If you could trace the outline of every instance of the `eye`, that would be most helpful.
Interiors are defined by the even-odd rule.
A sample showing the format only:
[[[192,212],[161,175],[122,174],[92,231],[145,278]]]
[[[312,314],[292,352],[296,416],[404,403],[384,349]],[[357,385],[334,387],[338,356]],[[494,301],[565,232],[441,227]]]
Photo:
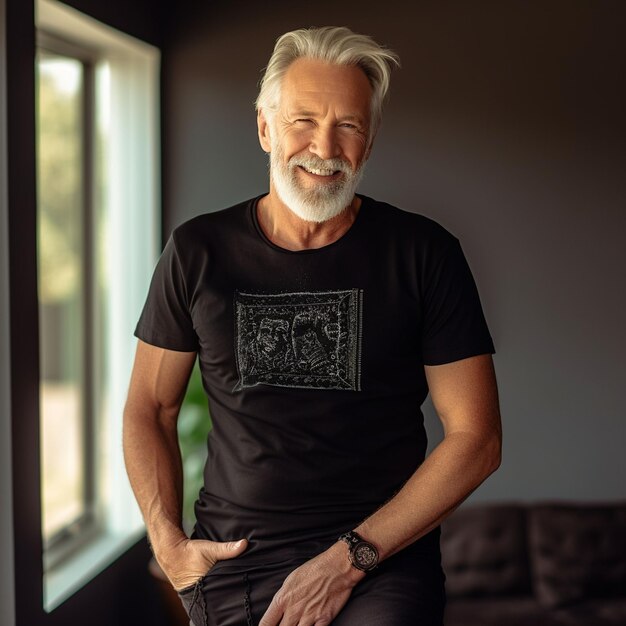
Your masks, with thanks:
[[[313,123],[311,119],[309,118],[299,118],[295,120],[296,125],[297,124],[304,125],[311,124]]]
[[[362,132],[361,128],[358,124],[349,122],[344,122],[339,124],[339,128],[346,131],[346,132],[353,133],[358,133]]]

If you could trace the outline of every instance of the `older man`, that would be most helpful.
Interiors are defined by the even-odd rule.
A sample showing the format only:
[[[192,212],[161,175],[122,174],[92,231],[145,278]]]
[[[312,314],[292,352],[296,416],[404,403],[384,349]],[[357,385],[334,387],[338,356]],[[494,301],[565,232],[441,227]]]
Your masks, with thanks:
[[[156,557],[182,599],[195,626],[210,624],[405,626],[441,624],[445,599],[437,526],[499,465],[501,439],[497,392],[491,356],[493,348],[474,283],[457,239],[431,220],[355,193],[375,137],[396,54],[347,29],[329,27],[289,32],[279,39],[264,75],[257,104],[259,141],[271,160],[269,193],[224,210],[196,217],[174,230],[160,259],[136,333],[139,340],[125,417],[124,445],[129,476],[140,505]],[[198,356],[213,419],[204,484],[196,504],[197,524],[191,540],[181,529],[181,466],[176,437],[176,420],[190,371]],[[445,432],[444,439],[425,460],[427,444],[420,407],[429,391]]]

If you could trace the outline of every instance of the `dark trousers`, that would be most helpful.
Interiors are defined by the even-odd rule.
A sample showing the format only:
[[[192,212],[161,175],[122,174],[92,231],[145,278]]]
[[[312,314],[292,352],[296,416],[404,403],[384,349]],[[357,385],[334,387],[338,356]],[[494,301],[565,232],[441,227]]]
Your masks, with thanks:
[[[445,603],[444,575],[438,559],[431,555],[417,554],[409,548],[386,560],[355,587],[349,600],[333,622],[333,626],[442,626]],[[302,561],[287,561],[262,568],[256,567],[245,572],[229,570],[224,561],[194,586],[180,593],[181,599],[190,616],[192,626],[257,626],[267,607],[285,579]]]

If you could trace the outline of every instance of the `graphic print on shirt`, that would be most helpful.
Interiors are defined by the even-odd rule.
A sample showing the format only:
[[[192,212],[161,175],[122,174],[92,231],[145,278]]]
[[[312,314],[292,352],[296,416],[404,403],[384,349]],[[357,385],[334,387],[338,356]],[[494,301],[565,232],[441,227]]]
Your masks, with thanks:
[[[336,291],[264,294],[235,293],[235,345],[239,378],[235,391],[261,384],[314,389],[360,390],[362,289]]]

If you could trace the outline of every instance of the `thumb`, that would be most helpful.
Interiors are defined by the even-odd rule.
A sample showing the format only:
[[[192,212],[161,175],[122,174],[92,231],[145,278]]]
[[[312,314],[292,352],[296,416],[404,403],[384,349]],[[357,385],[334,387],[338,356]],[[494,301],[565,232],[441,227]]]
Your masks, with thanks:
[[[216,560],[226,560],[234,558],[240,555],[246,550],[248,543],[246,539],[242,539],[238,541],[224,542],[216,542],[213,544],[214,552],[214,556]]]

